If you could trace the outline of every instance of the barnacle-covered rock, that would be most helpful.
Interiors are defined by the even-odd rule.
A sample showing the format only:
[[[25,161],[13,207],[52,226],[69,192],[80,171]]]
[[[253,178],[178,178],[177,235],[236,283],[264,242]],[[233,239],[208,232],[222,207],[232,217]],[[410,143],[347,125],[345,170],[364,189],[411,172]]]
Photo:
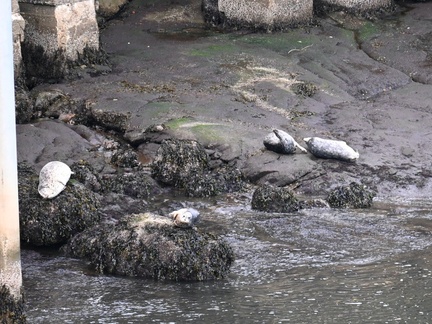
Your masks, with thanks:
[[[222,193],[235,192],[241,191],[245,186],[242,174],[239,169],[222,167],[212,172],[208,171],[208,172],[197,173],[191,174],[187,181],[184,183],[185,195],[191,197],[208,197],[215,196]]]
[[[298,200],[294,195],[290,189],[282,187],[276,187],[265,185],[257,188],[254,192],[252,198],[252,209],[268,212],[277,212],[282,213],[298,211],[300,207],[300,204]]]
[[[192,140],[182,140],[171,139],[163,141],[156,154],[152,167],[152,176],[158,181],[177,187],[183,187],[186,182],[190,180],[191,175],[198,173],[201,174],[208,166],[208,156],[205,150],[200,143]]]
[[[129,168],[137,167],[139,165],[138,156],[136,152],[131,149],[127,150],[120,149],[122,150],[118,150],[112,155],[111,159],[111,163],[116,166],[118,167]]]
[[[183,280],[198,281],[223,278],[229,273],[230,267],[234,260],[233,250],[227,243],[219,237],[190,228],[185,229],[174,226],[173,221],[169,218],[149,213],[128,215],[116,223],[98,225],[75,236],[67,245],[63,247],[63,251],[70,256],[84,258],[90,260],[93,266],[101,273],[152,278],[159,280]]]
[[[365,186],[354,182],[347,186],[342,186],[338,187],[331,191],[327,198],[329,205],[334,208],[368,208],[372,206],[374,195],[375,197],[375,192],[374,192]]]
[[[147,198],[152,195],[160,193],[160,188],[153,178],[144,170],[137,169],[130,172],[119,172],[116,174],[107,174],[102,177],[103,189],[104,192],[112,192],[127,195],[134,198]]]
[[[92,191],[97,192],[101,191],[102,188],[101,181],[98,174],[93,167],[89,162],[84,160],[79,161],[75,162],[71,165],[71,169],[74,174],[74,178],[83,184]]]
[[[37,190],[38,184],[38,176],[33,168],[24,163],[20,163],[18,167],[19,194],[20,208],[20,230],[21,240],[39,246],[45,246],[65,243],[71,237],[77,233],[97,223],[100,217],[98,213],[99,201],[95,194],[76,181],[70,181],[63,192],[55,198],[49,200],[41,198]]]

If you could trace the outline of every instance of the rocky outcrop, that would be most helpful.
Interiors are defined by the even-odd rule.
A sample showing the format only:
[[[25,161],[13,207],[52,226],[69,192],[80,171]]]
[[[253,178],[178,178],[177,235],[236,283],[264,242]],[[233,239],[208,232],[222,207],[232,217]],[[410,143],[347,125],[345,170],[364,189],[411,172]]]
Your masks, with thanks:
[[[350,185],[346,186],[340,186],[331,191],[327,198],[329,205],[334,208],[368,208],[372,206],[374,196],[377,194],[365,186],[354,182],[353,181]]]
[[[298,211],[300,207],[299,201],[294,195],[292,191],[287,188],[281,187],[276,187],[265,185],[257,188],[254,192],[252,198],[252,209],[268,212],[286,213]]]
[[[59,195],[52,199],[43,199],[38,192],[38,176],[33,168],[24,163],[20,163],[18,171],[19,179],[20,224],[20,230],[21,240],[34,245],[43,246],[62,244],[79,232],[99,222],[99,215],[98,213],[99,201],[95,194],[87,189],[80,182],[69,181],[64,191]]]
[[[229,273],[230,267],[234,260],[233,250],[224,240],[209,233],[202,233],[198,230],[192,228],[186,229],[175,227],[173,222],[170,218],[148,213],[128,215],[118,222],[96,226],[77,235],[62,249],[69,256],[84,258],[90,260],[93,266],[101,273],[152,278],[159,280],[179,280],[198,281],[224,278]]]

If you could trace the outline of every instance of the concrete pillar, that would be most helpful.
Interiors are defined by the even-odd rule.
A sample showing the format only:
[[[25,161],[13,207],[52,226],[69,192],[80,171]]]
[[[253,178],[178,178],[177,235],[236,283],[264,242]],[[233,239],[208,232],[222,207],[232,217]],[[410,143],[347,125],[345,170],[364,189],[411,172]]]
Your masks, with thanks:
[[[23,48],[23,56],[26,67],[26,73],[28,77],[36,76],[45,79],[61,79],[66,72],[68,63],[75,61],[88,49],[94,52],[99,51],[99,32],[96,17],[94,0],[19,0],[19,4],[21,13],[26,22],[25,35],[25,42]]]
[[[232,27],[238,27],[242,28],[247,27],[255,29],[259,29],[276,30],[308,23],[313,19],[313,0],[203,0],[203,6],[204,16],[208,22],[215,23],[222,23]],[[214,14],[217,9],[218,14]]]
[[[0,1],[0,49],[0,67],[1,71],[0,80],[0,128],[2,132],[0,139],[0,261],[0,323],[23,323],[22,307],[23,303],[22,296],[22,281],[20,255],[20,245],[19,222],[17,163],[14,87],[14,73],[13,68],[14,64],[13,49],[12,22],[11,14],[12,10],[11,1]]]
[[[315,0],[315,7],[327,10],[330,8],[341,9],[345,9],[351,12],[360,13],[365,12],[369,12],[377,10],[390,8],[393,4],[393,0]]]
[[[20,13],[18,2],[18,0],[12,0],[12,12],[13,40],[14,62],[14,72],[15,78],[19,77],[22,72],[22,64],[21,43],[23,42],[24,38],[25,21],[24,20]]]

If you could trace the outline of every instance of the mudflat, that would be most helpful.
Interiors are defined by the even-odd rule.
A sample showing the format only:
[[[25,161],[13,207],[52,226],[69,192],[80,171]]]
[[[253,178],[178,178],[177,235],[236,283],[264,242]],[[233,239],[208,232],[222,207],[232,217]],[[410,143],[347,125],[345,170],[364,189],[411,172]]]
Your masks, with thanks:
[[[172,137],[194,139],[219,154],[221,161],[239,167],[251,182],[288,186],[301,194],[320,195],[336,186],[354,181],[363,183],[377,190],[379,196],[428,196],[431,189],[432,167],[432,2],[406,4],[393,13],[375,20],[367,20],[336,12],[317,18],[315,25],[283,32],[259,33],[238,30],[229,32],[205,26],[198,1],[159,1],[152,4],[134,0],[119,17],[108,22],[101,32],[101,42],[112,62],[111,73],[88,73],[84,65],[79,79],[56,84],[39,85],[35,91],[58,89],[77,100],[85,100],[91,109],[128,115],[128,125],[119,135],[139,133],[153,125],[167,125]],[[58,160],[68,163],[84,159],[95,165],[97,170],[104,170],[104,162],[92,148],[91,134],[85,137],[79,127],[52,120],[45,120],[17,126],[19,159],[28,161],[40,169],[47,161]],[[355,163],[316,158],[309,154],[298,152],[292,155],[281,155],[264,149],[263,138],[275,128],[287,131],[300,145],[305,146],[303,138],[314,136],[345,141],[361,155]],[[157,141],[145,143],[139,149],[151,155],[157,146]]]

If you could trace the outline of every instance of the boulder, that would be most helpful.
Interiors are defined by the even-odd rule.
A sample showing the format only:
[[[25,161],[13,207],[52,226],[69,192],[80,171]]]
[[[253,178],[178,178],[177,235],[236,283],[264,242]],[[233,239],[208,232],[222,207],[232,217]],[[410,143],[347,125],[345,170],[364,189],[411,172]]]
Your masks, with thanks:
[[[102,273],[129,276],[136,276],[161,280],[176,280],[199,281],[224,278],[229,272],[234,256],[232,248],[222,239],[209,233],[202,233],[198,230],[191,228],[186,229],[175,227],[173,222],[170,218],[148,213],[127,215],[116,223],[102,224],[87,230],[75,236],[62,250],[68,255],[88,259],[97,270]]]
[[[66,186],[65,190],[61,192],[58,196],[52,199],[43,199],[38,192],[38,187],[39,177],[33,168],[24,163],[20,163],[18,167],[19,198],[20,208],[20,230],[21,240],[28,243],[39,246],[45,246],[63,244],[74,235],[99,222],[100,218],[98,211],[99,205],[99,201],[95,194],[76,181],[69,181]]]
[[[372,206],[374,195],[375,197],[376,193],[365,186],[354,182],[353,182],[346,186],[340,186],[332,190],[329,194],[327,198],[330,207],[335,208],[368,208]]]
[[[294,195],[290,189],[283,187],[277,187],[266,185],[264,185],[257,188],[254,192],[252,198],[252,209],[268,212],[286,213],[298,211],[300,207],[299,201]]]

